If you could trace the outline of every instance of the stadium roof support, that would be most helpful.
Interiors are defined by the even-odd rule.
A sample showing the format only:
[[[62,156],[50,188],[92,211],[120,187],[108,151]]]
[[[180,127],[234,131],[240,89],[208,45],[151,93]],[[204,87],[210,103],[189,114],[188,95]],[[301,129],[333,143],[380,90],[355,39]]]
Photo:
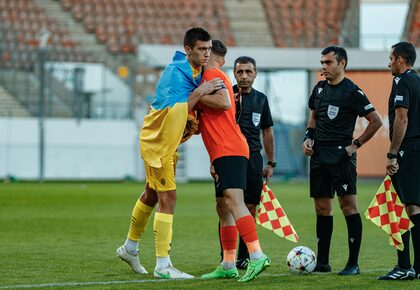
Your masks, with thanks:
[[[258,70],[299,69],[316,70],[320,69],[320,64],[321,48],[308,49],[300,48],[272,48],[250,47],[230,47],[226,59],[226,68],[232,68],[234,61],[237,57],[245,55],[250,56],[256,59]],[[368,51],[359,49],[349,48],[347,50],[349,59],[348,70],[388,70],[389,51]],[[183,51],[183,47],[172,45],[168,46],[156,45],[140,45],[138,57],[140,62],[152,67],[163,68],[170,62],[175,50]],[[417,50],[419,56],[420,50]]]

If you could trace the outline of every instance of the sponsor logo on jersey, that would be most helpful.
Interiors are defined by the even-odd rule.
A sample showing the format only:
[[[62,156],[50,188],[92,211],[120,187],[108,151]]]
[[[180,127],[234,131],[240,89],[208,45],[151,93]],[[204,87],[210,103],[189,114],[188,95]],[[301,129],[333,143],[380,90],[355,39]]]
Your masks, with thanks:
[[[373,105],[371,104],[369,104],[365,106],[364,107],[365,110],[369,110],[369,109],[373,108]]]
[[[255,126],[258,126],[260,122],[261,116],[261,114],[253,112],[252,115],[252,121]]]
[[[401,101],[402,102],[404,98],[402,95],[396,95],[394,101],[394,103],[398,101]]]
[[[320,94],[322,92],[323,88],[318,88],[318,94]]]
[[[399,82],[401,78],[399,77],[395,77],[394,80],[397,85],[398,85]]]
[[[331,105],[329,105],[328,108],[327,113],[328,117],[332,120],[337,116],[339,111],[339,107]]]

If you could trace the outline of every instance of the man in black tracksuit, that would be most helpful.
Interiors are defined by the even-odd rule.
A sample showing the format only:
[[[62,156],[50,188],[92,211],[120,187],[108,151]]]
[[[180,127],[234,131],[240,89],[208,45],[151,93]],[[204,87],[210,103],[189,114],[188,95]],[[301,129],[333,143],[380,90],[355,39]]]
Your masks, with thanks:
[[[322,73],[325,79],[317,83],[313,90],[309,100],[310,115],[304,141],[302,147],[304,154],[311,157],[310,162],[310,195],[314,200],[315,209],[317,217],[316,224],[316,231],[318,242],[317,266],[314,271],[321,272],[332,272],[329,263],[329,254],[333,225],[333,218],[332,211],[334,194],[337,193],[340,207],[346,219],[348,234],[349,257],[346,265],[339,275],[354,275],[359,274],[358,258],[362,235],[362,224],[357,205],[356,192],[357,175],[356,170],[356,151],[372,137],[382,125],[380,117],[362,90],[349,79],[345,77],[345,69],[348,61],[346,49],[336,46],[331,46],[324,49],[321,53],[321,61]],[[358,116],[366,118],[369,123],[362,135],[353,140],[353,136],[356,120]]]

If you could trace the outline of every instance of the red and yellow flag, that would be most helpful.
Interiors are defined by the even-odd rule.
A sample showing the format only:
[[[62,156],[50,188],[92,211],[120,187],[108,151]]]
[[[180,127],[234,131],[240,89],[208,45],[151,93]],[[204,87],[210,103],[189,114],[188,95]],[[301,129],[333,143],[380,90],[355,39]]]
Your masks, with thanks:
[[[392,184],[390,177],[386,176],[370,205],[365,213],[365,217],[384,230],[389,236],[390,244],[396,248],[402,251],[404,247],[401,236],[412,227],[414,226],[410,220]]]
[[[259,205],[257,207],[257,214],[256,223],[269,230],[273,231],[277,235],[284,238],[296,243],[298,242],[298,236],[295,230],[291,224],[287,216],[283,210],[279,202],[276,198],[274,194],[264,181],[261,197]]]

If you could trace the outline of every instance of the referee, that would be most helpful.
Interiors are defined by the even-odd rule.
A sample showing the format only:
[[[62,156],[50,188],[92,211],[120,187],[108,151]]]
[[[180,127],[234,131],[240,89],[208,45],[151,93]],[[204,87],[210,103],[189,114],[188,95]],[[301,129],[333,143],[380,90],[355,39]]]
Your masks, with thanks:
[[[326,80],[319,81],[313,89],[308,104],[311,111],[302,148],[305,155],[310,156],[310,196],[313,198],[317,217],[316,224],[316,229],[318,253],[315,271],[320,272],[332,272],[329,263],[329,253],[333,227],[333,196],[337,193],[340,207],[346,219],[348,234],[349,257],[346,266],[338,275],[354,275],[359,274],[358,258],[362,235],[362,224],[357,205],[356,192],[357,175],[356,170],[356,151],[370,139],[382,125],[380,117],[364,93],[358,86],[345,76],[345,70],[348,60],[346,50],[338,46],[330,46],[321,51],[321,60],[322,74]],[[356,120],[358,116],[366,118],[369,124],[361,136],[353,140],[353,136]]]
[[[408,42],[400,42],[392,46],[389,65],[391,72],[394,77],[390,96],[388,113],[389,119],[390,147],[387,156],[387,172],[391,177],[394,186],[399,197],[404,204],[409,217],[415,226],[402,235],[404,247],[404,251],[397,251],[398,257],[398,262],[396,267],[384,276],[378,277],[379,280],[411,280],[415,278],[420,279],[420,180],[419,182],[420,171],[420,77],[413,68],[416,58],[416,51],[414,46]],[[411,266],[409,248],[410,230],[411,232],[414,251],[414,270]]]
[[[255,217],[256,211],[256,207],[259,203],[263,184],[263,178],[265,178],[267,183],[273,174],[276,163],[274,159],[274,144],[273,123],[267,96],[252,87],[257,74],[256,62],[254,58],[247,56],[241,56],[236,59],[234,63],[234,76],[237,82],[234,88],[234,92],[237,93],[236,108],[236,118],[242,133],[246,138],[249,148],[249,158],[247,170],[247,180],[244,201],[252,216]],[[240,239],[236,266],[241,269],[247,269],[249,254],[246,246],[242,239]],[[268,160],[264,167],[261,152],[263,146]],[[261,142],[261,131],[262,133],[262,145]]]

